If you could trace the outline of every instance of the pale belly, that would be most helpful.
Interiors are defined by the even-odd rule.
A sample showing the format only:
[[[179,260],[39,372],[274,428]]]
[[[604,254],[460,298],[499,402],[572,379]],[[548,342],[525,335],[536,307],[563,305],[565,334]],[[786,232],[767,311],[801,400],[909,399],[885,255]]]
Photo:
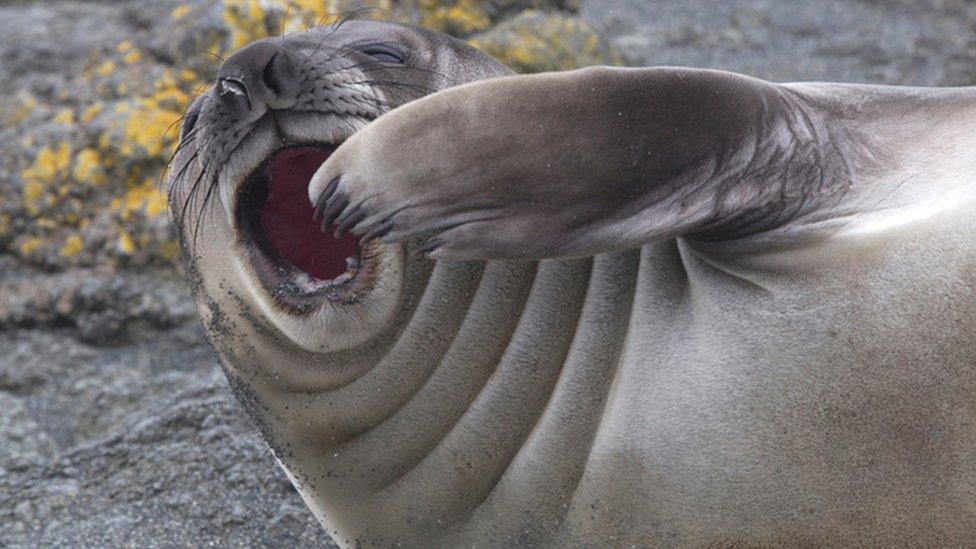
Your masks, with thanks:
[[[384,425],[332,455],[350,473],[320,493],[343,491],[336,506],[317,508],[331,528],[356,539],[416,546],[536,546],[965,545],[976,539],[976,287],[976,248],[968,244],[973,223],[961,217],[878,244],[839,246],[769,259],[759,268],[705,260],[684,243],[662,243],[593,261],[550,262],[521,282],[530,298],[510,312],[502,310],[514,275],[496,265],[481,280],[481,291],[466,313],[472,329],[455,337],[454,346],[473,352],[446,355],[419,393]],[[373,492],[376,473],[393,469],[398,479]],[[493,329],[501,361],[477,361],[486,352]]]
[[[976,539],[976,309],[972,291],[976,284],[976,262],[964,238],[969,222],[959,222],[955,235],[943,225],[944,240],[924,234],[879,246],[831,249],[820,256],[825,264],[794,285],[794,273],[743,281],[699,260],[686,244],[645,247],[626,347],[586,467],[564,525],[561,540],[626,546],[724,544],[967,544]]]

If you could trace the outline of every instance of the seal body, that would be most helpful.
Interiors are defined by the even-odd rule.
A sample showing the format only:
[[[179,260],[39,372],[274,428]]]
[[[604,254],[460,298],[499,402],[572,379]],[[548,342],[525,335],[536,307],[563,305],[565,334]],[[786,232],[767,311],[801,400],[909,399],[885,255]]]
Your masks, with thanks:
[[[602,69],[516,78],[492,61],[433,32],[392,25],[349,22],[343,26],[263,43],[228,61],[216,88],[200,101],[171,175],[174,210],[198,221],[206,238],[192,239],[192,224],[180,224],[199,307],[231,385],[312,511],[339,544],[429,546],[963,545],[976,538],[976,404],[973,208],[975,154],[969,152],[976,92],[825,85],[778,85],[711,71]],[[287,254],[272,234],[298,225],[268,219],[279,188],[290,180],[278,149],[325,145],[328,158],[308,180],[308,216],[361,237],[351,269],[326,282],[281,259]],[[332,241],[307,240],[327,253]]]

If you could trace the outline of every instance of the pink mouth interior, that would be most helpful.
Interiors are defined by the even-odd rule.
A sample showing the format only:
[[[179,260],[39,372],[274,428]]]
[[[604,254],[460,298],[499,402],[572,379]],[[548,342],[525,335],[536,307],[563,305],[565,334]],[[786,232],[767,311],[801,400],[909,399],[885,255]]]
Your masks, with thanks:
[[[313,219],[314,210],[309,202],[307,190],[310,181],[315,172],[328,157],[332,150],[313,147],[296,147],[278,153],[266,168],[266,174],[270,179],[269,192],[259,211],[259,219],[268,245],[277,256],[319,280],[329,280],[337,278],[347,271],[347,259],[356,255],[358,239],[349,234],[337,239],[330,233],[323,233],[318,222]]]

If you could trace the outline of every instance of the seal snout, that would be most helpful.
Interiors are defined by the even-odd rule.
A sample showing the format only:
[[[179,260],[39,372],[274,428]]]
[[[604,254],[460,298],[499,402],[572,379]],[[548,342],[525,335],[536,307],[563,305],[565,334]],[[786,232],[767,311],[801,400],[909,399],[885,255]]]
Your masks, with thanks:
[[[251,44],[233,54],[222,66],[218,74],[217,87],[217,95],[220,101],[241,116],[261,116],[269,110],[283,110],[291,108],[296,104],[300,91],[299,68],[300,64],[293,53],[282,46],[279,39],[266,39]]]

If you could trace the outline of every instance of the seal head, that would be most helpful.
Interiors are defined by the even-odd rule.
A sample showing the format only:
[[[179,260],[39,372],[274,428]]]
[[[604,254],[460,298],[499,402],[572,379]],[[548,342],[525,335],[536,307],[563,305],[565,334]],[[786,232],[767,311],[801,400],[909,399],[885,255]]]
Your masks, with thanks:
[[[181,141],[171,175],[171,201],[191,262],[210,262],[219,255],[219,270],[227,274],[229,291],[257,307],[262,318],[294,344],[307,351],[331,352],[349,349],[375,338],[391,321],[400,304],[404,272],[403,245],[364,244],[354,235],[339,237],[322,230],[307,199],[307,186],[314,172],[343,141],[384,112],[430,92],[470,81],[508,73],[507,69],[467,45],[440,34],[406,26],[372,22],[348,21],[338,25],[253,43],[231,56],[220,70],[215,86],[193,103],[184,120]]]

